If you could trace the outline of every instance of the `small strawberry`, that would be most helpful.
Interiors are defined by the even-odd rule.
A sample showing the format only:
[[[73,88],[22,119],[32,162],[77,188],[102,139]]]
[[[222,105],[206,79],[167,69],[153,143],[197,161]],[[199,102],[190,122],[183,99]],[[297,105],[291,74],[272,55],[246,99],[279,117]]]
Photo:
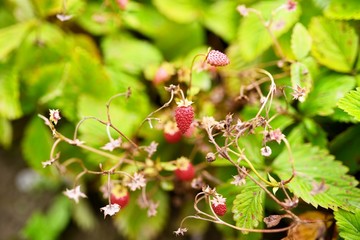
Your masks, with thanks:
[[[220,66],[224,66],[229,64],[230,62],[227,56],[223,53],[219,51],[215,50],[211,50],[207,55],[206,58],[206,62],[212,66],[216,66],[214,67]]]
[[[176,104],[178,104],[178,105],[175,111],[175,119],[178,127],[182,134],[185,134],[190,127],[191,123],[193,122],[194,116],[194,111],[192,105],[191,107],[192,102],[185,99],[186,100],[182,100]]]
[[[129,201],[130,195],[127,189],[121,185],[119,184],[115,186],[114,186],[111,191],[110,200],[111,204],[117,204],[122,208],[123,208],[127,205]]]
[[[175,174],[178,179],[182,181],[191,181],[195,176],[195,169],[191,162],[186,158],[184,157],[182,157],[178,159],[176,164],[178,168],[175,170]]]
[[[224,214],[228,211],[227,210],[226,204],[218,204],[216,207],[215,204],[212,204],[212,207],[214,211],[218,216],[221,216],[226,215]]]
[[[169,143],[176,143],[180,141],[182,137],[182,134],[174,122],[167,122],[164,127],[164,136],[165,140]]]
[[[219,194],[216,194],[214,198],[211,201],[212,205],[211,206],[214,211],[218,216],[222,216],[226,213],[227,209],[226,204],[226,199]]]

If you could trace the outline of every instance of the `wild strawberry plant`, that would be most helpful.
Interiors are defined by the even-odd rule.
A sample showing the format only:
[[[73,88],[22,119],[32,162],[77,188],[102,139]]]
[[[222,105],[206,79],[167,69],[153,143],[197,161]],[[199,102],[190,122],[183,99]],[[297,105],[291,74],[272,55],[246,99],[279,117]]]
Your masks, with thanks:
[[[166,237],[201,234],[215,226],[225,239],[319,239],[340,236],[345,239],[356,239],[359,234],[360,198],[357,177],[360,170],[357,160],[359,156],[359,62],[358,1],[285,0],[263,1],[176,1],[158,0],[149,2],[135,1],[68,1],[49,2],[33,1],[0,3],[0,14],[5,20],[0,25],[0,78],[2,86],[0,96],[1,144],[10,146],[12,128],[11,121],[26,116],[33,116],[26,127],[22,147],[28,164],[44,176],[47,182],[63,182],[65,186],[57,186],[58,196],[48,213],[31,218],[24,230],[25,237],[37,239],[56,239],[69,221],[71,214],[66,214],[44,234],[38,229],[71,206],[62,196],[73,200],[72,215],[79,226],[92,226],[97,215],[112,219],[119,232],[131,239],[156,239],[165,228],[172,228]],[[96,212],[90,209],[88,202],[98,202]],[[50,130],[35,115],[40,112],[39,116]]]

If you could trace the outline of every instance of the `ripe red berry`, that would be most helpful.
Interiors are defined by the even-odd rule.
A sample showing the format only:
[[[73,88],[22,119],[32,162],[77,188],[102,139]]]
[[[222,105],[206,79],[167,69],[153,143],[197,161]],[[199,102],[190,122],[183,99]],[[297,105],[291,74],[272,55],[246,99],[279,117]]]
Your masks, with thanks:
[[[117,184],[119,185],[114,186],[111,191],[110,200],[111,204],[117,204],[122,208],[124,208],[129,202],[130,195],[127,189],[121,185]]]
[[[214,211],[218,216],[221,216],[226,215],[224,214],[228,211],[227,210],[226,204],[221,204],[215,205],[213,202],[212,207]]]
[[[224,66],[229,64],[230,62],[227,56],[223,53],[219,51],[215,50],[211,50],[207,55],[206,60],[207,63],[213,66]]]
[[[164,136],[165,140],[169,143],[176,143],[180,141],[182,137],[182,134],[174,122],[167,122],[164,127]]]
[[[178,179],[182,181],[191,181],[195,176],[195,169],[191,162],[186,158],[184,157],[182,157],[177,160],[177,164],[178,168],[175,170],[175,174]]]
[[[185,134],[190,127],[191,123],[193,122],[194,116],[194,110],[192,106],[190,105],[193,103],[187,100],[183,100],[178,103],[178,106],[175,111],[175,119],[178,127],[182,134]]]

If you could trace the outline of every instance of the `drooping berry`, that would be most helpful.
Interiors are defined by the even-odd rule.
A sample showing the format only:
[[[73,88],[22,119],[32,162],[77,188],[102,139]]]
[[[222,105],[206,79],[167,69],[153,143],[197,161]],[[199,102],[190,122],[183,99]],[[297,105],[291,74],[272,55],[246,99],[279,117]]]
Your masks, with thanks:
[[[221,195],[216,193],[216,194],[212,200],[211,201],[212,205],[211,206],[215,213],[216,214],[219,216],[223,216],[226,212],[227,211],[226,202],[226,198],[225,198]]]
[[[178,106],[175,111],[175,119],[178,127],[182,134],[185,134],[190,127],[192,122],[193,122],[194,116],[194,110],[192,106],[191,107],[192,102],[185,99],[186,100],[181,100],[178,104]]]
[[[214,211],[218,216],[222,216],[226,214],[225,213],[227,212],[227,209],[226,204],[217,204],[219,205],[212,204],[212,207]]]
[[[164,136],[165,140],[169,143],[176,143],[180,141],[182,137],[182,133],[181,132],[174,122],[167,122],[164,127]]]
[[[206,58],[206,62],[211,65],[214,66],[224,66],[229,64],[230,62],[230,61],[227,56],[223,53],[219,51],[215,50],[211,50],[207,55]]]
[[[113,187],[111,191],[110,200],[111,204],[117,204],[122,208],[124,208],[129,202],[130,195],[127,189],[121,185],[119,184]]]
[[[175,170],[175,174],[178,179],[182,181],[191,181],[195,176],[195,169],[191,162],[186,158],[184,157],[182,157],[178,159],[176,163],[177,165],[177,169]]]

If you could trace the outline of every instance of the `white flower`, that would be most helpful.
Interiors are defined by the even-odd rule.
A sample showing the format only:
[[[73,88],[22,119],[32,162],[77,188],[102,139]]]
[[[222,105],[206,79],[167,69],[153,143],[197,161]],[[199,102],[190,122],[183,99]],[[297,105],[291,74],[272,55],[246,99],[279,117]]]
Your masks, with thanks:
[[[83,193],[80,191],[80,186],[81,185],[77,186],[73,189],[65,189],[67,190],[63,192],[68,198],[73,199],[77,204],[79,201],[79,197],[86,198],[87,196]]]
[[[135,191],[137,189],[141,189],[141,188],[146,186],[146,179],[145,179],[143,174],[141,173],[135,173],[131,180],[127,185],[130,189],[131,191]]]
[[[116,213],[120,211],[120,205],[116,204],[111,204],[109,205],[104,206],[106,207],[99,208],[101,209],[99,210],[104,212],[104,219],[107,215],[112,216],[116,214]]]
[[[56,125],[57,123],[61,118],[60,113],[58,109],[51,109],[49,110],[50,114],[49,112],[50,118],[48,119]]]
[[[183,236],[186,231],[187,233],[187,228],[178,228],[175,232],[174,230],[174,234],[177,236],[181,236],[179,235]]]
[[[116,148],[119,148],[121,144],[121,140],[120,138],[115,140],[113,139],[111,139],[110,142],[109,142],[104,146],[100,148],[104,150],[112,151]]]
[[[246,184],[246,181],[244,177],[239,175],[233,176],[234,180],[230,183],[236,186],[240,186]]]
[[[148,152],[148,157],[151,157],[157,150],[158,143],[157,143],[154,141],[152,141],[150,145],[146,147],[145,146],[145,151]]]
[[[77,146],[81,145],[85,143],[84,141],[80,141],[79,139],[74,139],[76,140],[69,140],[67,141],[69,144]]]
[[[272,153],[272,151],[270,147],[268,146],[264,146],[266,147],[261,148],[261,155],[267,157],[271,155]]]

